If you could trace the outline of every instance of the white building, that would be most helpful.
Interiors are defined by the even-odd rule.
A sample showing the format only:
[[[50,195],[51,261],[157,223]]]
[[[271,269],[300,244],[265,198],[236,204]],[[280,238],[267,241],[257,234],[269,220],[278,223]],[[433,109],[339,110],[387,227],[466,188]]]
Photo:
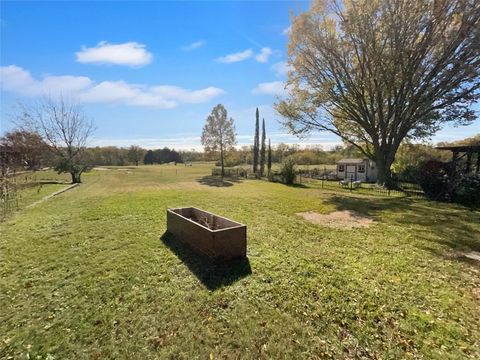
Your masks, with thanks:
[[[344,180],[348,180],[368,182],[375,182],[377,179],[377,171],[375,163],[366,158],[364,159],[342,159],[337,162],[337,178]]]

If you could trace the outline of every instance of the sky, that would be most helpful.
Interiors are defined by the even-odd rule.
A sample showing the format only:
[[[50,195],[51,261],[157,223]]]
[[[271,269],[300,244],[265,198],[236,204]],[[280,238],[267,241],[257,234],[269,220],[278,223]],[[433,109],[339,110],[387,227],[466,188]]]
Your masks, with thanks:
[[[44,97],[62,95],[81,103],[86,114],[94,121],[96,130],[90,142],[91,146],[104,145],[127,146],[135,144],[148,148],[171,147],[178,149],[201,149],[200,136],[207,116],[216,104],[223,103],[235,121],[238,145],[252,145],[256,106],[260,111],[260,117],[265,119],[267,132],[273,143],[298,143],[302,145],[321,145],[327,149],[341,142],[339,138],[326,132],[315,133],[300,141],[283,129],[272,106],[283,91],[283,82],[286,78],[286,61],[290,13],[308,9],[309,3],[304,1],[71,1],[2,1],[0,5],[0,106],[0,134],[11,130],[18,102],[32,103]],[[467,127],[445,127],[432,138],[432,142],[457,140],[480,133],[480,120]]]

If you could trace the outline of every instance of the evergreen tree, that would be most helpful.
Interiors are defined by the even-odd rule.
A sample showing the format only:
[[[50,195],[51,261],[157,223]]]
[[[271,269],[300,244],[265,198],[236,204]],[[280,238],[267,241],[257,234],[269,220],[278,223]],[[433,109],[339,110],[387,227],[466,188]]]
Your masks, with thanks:
[[[266,138],[265,123],[264,119],[262,119],[262,136],[260,154],[260,176],[263,176],[264,174],[265,167],[266,153],[266,146],[265,142]]]
[[[147,165],[149,164],[153,164],[154,160],[154,152],[152,150],[148,150],[145,154],[143,162]]]
[[[258,170],[259,150],[259,111],[257,107],[256,109],[256,120],[255,133],[253,151],[253,171],[256,175]]]
[[[269,178],[271,174],[272,158],[271,142],[269,137],[268,151],[267,168],[267,175]]]

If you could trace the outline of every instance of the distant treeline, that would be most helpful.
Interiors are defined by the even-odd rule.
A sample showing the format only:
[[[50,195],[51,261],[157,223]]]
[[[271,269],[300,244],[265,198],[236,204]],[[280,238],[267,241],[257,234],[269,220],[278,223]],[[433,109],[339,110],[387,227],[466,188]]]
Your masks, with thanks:
[[[295,163],[301,165],[330,164],[334,164],[340,159],[346,157],[361,157],[360,153],[354,148],[350,146],[337,146],[331,150],[324,150],[320,145],[302,147],[298,145],[291,145],[281,143],[277,145],[272,145],[272,163],[282,163],[287,157],[292,158]],[[226,166],[234,166],[253,163],[253,146],[244,146],[240,148],[232,150],[227,154],[226,161]],[[208,157],[208,153],[204,155]]]
[[[165,147],[161,149],[147,150],[135,145],[126,148],[113,146],[101,147],[92,147],[84,149],[81,154],[82,162],[91,166],[121,166],[126,165],[175,163],[202,161],[214,161],[219,158],[215,154],[190,150],[183,150],[179,151]],[[38,169],[44,167],[56,166],[55,159],[48,147],[37,134],[21,131],[17,131],[6,134],[0,138],[0,161],[12,168],[23,169]],[[342,158],[358,158],[363,157],[354,146],[337,146],[330,150],[325,150],[320,146],[308,146],[290,145],[281,143],[272,147],[272,162],[281,163],[287,158],[291,158],[295,164],[304,165],[334,164]],[[420,162],[431,160],[447,161],[452,157],[449,152],[438,150],[431,144],[411,144],[405,143],[400,146],[393,168],[394,172],[399,173],[408,172]],[[253,146],[245,146],[229,151],[226,157],[226,166],[251,165],[253,161]],[[471,138],[456,142],[453,144],[480,144],[480,134]],[[446,143],[440,143],[437,145],[446,145]]]

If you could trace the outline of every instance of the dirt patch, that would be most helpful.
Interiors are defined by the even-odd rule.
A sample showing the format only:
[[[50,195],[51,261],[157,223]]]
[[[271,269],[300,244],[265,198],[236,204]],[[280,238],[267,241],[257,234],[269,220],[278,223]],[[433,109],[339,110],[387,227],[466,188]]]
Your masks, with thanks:
[[[296,213],[300,216],[306,220],[312,223],[334,228],[364,228],[368,227],[374,223],[373,219],[369,217],[361,215],[352,211],[346,210],[342,211],[336,211],[329,214],[322,214],[314,212],[308,212]]]

